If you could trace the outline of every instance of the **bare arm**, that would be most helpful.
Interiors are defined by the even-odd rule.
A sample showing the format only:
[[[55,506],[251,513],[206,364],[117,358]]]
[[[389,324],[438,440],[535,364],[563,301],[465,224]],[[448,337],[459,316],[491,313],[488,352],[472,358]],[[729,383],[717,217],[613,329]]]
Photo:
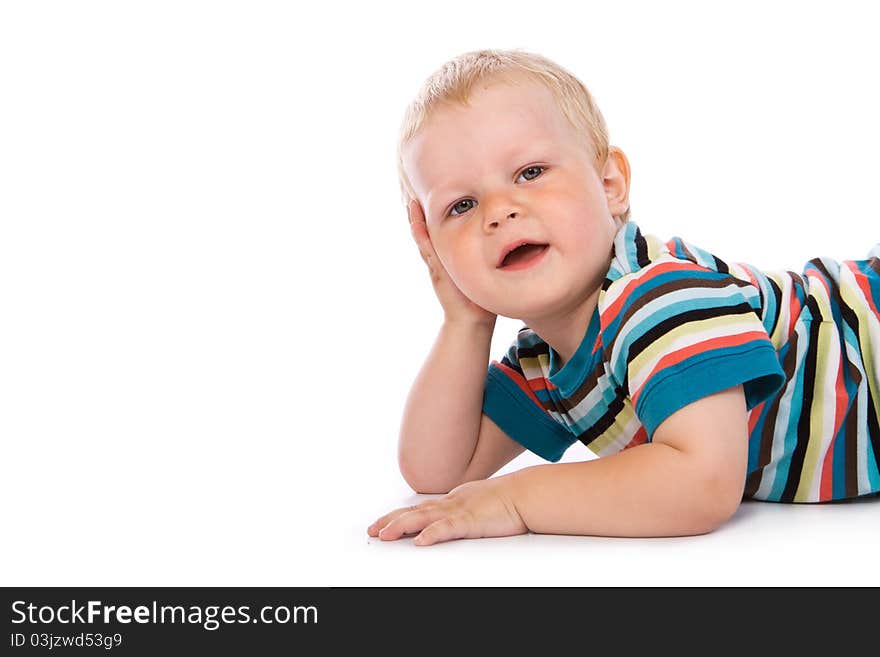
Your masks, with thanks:
[[[405,535],[417,534],[415,545],[429,545],[451,539],[517,535],[525,532],[633,537],[694,535],[710,532],[728,520],[738,507],[744,490],[748,456],[748,418],[742,386],[736,386],[689,404],[671,415],[655,431],[652,442],[605,457],[587,462],[538,465],[486,480],[465,482],[442,498],[399,509],[383,515],[367,529],[369,535],[395,541]]]
[[[485,479],[490,477],[506,464],[526,450],[523,446],[508,436],[490,417],[483,413],[477,445],[466,471],[461,479],[456,485],[470,481]]]
[[[747,416],[742,386],[737,386],[687,405],[672,415],[656,429],[653,441],[600,459],[585,462],[541,465],[526,468],[509,475],[512,501],[526,526],[535,533],[618,536],[669,536],[707,533],[726,521],[735,511],[741,500],[746,474],[748,450]]]
[[[523,451],[522,447],[504,434],[482,411],[482,401],[494,325],[447,321],[443,325],[430,353],[412,386],[404,409],[398,447],[398,458],[401,472],[408,484],[419,493],[445,493],[464,481],[486,478]]]

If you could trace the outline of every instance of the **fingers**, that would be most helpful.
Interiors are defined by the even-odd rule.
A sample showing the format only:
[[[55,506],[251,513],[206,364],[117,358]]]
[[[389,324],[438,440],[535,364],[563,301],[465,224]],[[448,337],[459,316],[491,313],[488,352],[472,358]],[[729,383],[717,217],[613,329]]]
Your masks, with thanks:
[[[443,516],[443,512],[435,502],[428,501],[421,504],[397,509],[386,514],[373,523],[368,529],[368,534],[384,540],[395,540],[407,534],[415,534]]]
[[[391,520],[404,513],[415,510],[419,507],[415,506],[409,506],[411,507],[400,508],[392,511],[386,514],[381,517],[368,527],[368,535],[375,537],[379,535],[379,533]]]
[[[468,524],[465,514],[455,512],[439,504],[427,502],[420,505],[397,509],[379,519],[368,528],[368,535],[385,540],[396,540],[407,535],[418,534],[413,543],[422,546],[460,538],[468,538]]]
[[[396,540],[405,535],[415,534],[419,532],[425,527],[443,516],[443,512],[438,505],[427,502],[420,505],[399,510],[389,514],[390,520],[382,527],[382,519],[372,526],[379,538],[383,540]]]
[[[409,203],[407,209],[410,224],[415,222],[424,223],[426,222],[423,211],[419,202],[417,199],[412,199]]]
[[[412,200],[408,207],[408,213],[412,235],[417,245],[423,259],[430,265],[432,259],[436,258],[433,247],[431,243],[424,215],[417,200]]]
[[[414,540],[414,544],[421,546],[433,545],[435,543],[468,537],[467,523],[462,515],[447,515],[432,523],[425,527]]]
[[[412,535],[420,533],[424,528],[440,519],[444,516],[443,510],[435,506],[431,507],[422,508],[403,514],[395,519],[379,532],[379,537],[383,540],[395,540],[405,535]]]
[[[432,503],[430,501],[417,505],[396,509],[381,517],[368,527],[368,535],[376,537],[377,536],[385,540],[389,540],[393,536],[393,532],[383,533],[383,530],[396,520],[406,514],[422,511],[429,507]],[[402,526],[406,527],[410,525],[411,521],[405,525],[397,525],[396,527]],[[400,533],[393,537],[399,539]]]

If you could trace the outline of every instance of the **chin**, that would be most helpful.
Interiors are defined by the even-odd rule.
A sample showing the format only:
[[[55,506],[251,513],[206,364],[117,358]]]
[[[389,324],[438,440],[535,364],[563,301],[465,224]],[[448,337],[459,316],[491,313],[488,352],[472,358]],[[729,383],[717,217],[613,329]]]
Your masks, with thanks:
[[[534,318],[543,316],[549,313],[548,308],[520,305],[522,306],[512,307],[506,305],[495,310],[491,310],[494,314],[516,320],[527,322],[527,318]]]
[[[564,307],[567,296],[563,286],[554,287],[554,289],[547,289],[546,284],[540,284],[537,290],[529,286],[522,285],[522,295],[513,302],[513,295],[499,295],[496,290],[486,296],[491,298],[480,299],[481,295],[467,295],[478,305],[497,315],[518,320],[527,321],[523,318],[536,318],[554,315]]]

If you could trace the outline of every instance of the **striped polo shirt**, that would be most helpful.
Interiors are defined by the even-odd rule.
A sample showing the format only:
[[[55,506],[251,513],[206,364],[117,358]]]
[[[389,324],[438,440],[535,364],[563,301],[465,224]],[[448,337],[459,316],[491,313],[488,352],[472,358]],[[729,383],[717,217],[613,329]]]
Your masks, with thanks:
[[[862,260],[811,259],[800,274],[789,271],[763,271],[743,263],[728,263],[677,237],[666,242],[642,233],[634,222],[627,222],[616,233],[609,268],[585,336],[571,359],[559,367],[560,356],[532,330],[523,326],[501,361],[491,361],[487,374],[482,410],[510,437],[548,461],[557,461],[577,439],[600,457],[650,441],[657,426],[678,409],[706,396],[742,383],[748,408],[749,455],[744,497],[781,502],[822,502],[880,492],[880,425],[880,243]]]

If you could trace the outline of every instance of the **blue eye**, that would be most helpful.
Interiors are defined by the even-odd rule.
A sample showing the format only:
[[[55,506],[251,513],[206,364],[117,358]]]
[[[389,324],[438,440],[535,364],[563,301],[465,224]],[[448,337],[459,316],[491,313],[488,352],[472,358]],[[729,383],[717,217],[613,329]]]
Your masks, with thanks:
[[[468,211],[471,208],[466,208],[460,213],[455,212],[455,209],[459,207],[461,204],[469,202],[473,203],[473,199],[464,199],[454,204],[450,210],[450,216],[458,216],[458,215]]]
[[[521,174],[522,175],[524,175],[527,171],[536,170],[541,170],[541,174],[546,167],[544,167],[535,165],[534,166],[530,166],[523,170]],[[536,178],[540,175],[540,173],[538,173],[532,178],[528,178],[528,180],[532,180]]]
[[[450,208],[449,215],[452,216],[459,216],[463,214],[474,206],[468,207],[459,212],[454,211],[462,204],[467,203],[476,203],[471,199],[463,199],[458,201]],[[534,171],[538,171],[530,178],[526,178],[527,181],[533,180],[541,175],[547,167],[537,165],[533,165],[522,170],[519,176],[524,176],[527,172]]]

